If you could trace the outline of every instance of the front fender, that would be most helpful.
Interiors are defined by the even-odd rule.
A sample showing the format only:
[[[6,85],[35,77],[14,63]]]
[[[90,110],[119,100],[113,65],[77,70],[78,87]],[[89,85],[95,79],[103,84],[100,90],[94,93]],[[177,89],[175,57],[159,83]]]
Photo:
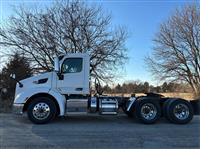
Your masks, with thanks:
[[[65,114],[65,110],[66,100],[65,96],[61,94],[56,90],[51,90],[50,89],[49,94],[54,97],[57,101],[60,109],[60,116],[63,116]]]
[[[60,115],[64,115],[65,113],[65,102],[66,104],[65,96],[61,94],[57,91],[55,90],[50,90],[49,88],[41,87],[39,88],[31,88],[27,90],[24,92],[18,93],[15,98],[14,103],[15,104],[25,104],[28,100],[31,97],[37,94],[44,93],[48,94],[54,97],[58,103],[60,110]]]
[[[17,94],[16,94],[14,102],[14,104],[22,104],[26,103],[27,100],[32,96],[39,93],[47,93],[51,90],[49,88],[43,87],[40,87],[36,88],[30,88],[26,90],[24,90],[24,91]]]

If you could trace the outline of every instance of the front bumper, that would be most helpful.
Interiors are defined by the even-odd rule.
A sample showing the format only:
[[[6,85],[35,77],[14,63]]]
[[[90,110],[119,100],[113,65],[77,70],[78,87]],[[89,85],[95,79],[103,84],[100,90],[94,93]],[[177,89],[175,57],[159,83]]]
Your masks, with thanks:
[[[13,104],[13,107],[12,112],[15,114],[21,114],[19,115],[23,114],[23,110],[24,104]]]

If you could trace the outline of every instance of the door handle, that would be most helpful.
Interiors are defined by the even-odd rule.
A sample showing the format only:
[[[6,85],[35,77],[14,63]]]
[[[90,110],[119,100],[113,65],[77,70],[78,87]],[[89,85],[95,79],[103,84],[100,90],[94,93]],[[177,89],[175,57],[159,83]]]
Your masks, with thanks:
[[[82,91],[84,89],[82,88],[77,88],[74,90],[78,91]]]

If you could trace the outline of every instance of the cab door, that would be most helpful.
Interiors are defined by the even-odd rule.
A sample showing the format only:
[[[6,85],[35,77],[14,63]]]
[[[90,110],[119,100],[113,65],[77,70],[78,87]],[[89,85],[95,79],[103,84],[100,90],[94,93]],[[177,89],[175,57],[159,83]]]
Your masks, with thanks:
[[[61,75],[62,77],[58,79],[57,84],[57,88],[61,94],[81,94],[83,93],[84,85],[84,62],[82,57],[69,57],[64,59],[61,65]]]

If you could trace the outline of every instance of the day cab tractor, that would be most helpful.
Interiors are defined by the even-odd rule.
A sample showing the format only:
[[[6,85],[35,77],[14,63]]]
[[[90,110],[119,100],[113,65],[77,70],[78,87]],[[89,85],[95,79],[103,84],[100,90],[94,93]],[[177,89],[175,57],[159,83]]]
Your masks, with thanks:
[[[73,54],[68,54],[57,57],[54,60],[54,71],[44,73],[19,81],[14,78],[17,82],[13,109],[14,113],[19,114],[27,113],[28,117],[33,123],[40,124],[48,123],[56,117],[61,116],[79,115],[84,114],[117,115],[119,111],[123,111],[131,118],[135,118],[141,122],[147,124],[152,124],[159,120],[159,118],[163,116],[172,123],[181,124],[186,124],[192,120],[194,113],[192,104],[186,100],[178,98],[166,98],[161,95],[152,93],[148,93],[144,96],[134,97],[136,96],[127,97],[109,96],[98,94],[90,94],[90,58],[88,54],[80,53],[75,53]]]

